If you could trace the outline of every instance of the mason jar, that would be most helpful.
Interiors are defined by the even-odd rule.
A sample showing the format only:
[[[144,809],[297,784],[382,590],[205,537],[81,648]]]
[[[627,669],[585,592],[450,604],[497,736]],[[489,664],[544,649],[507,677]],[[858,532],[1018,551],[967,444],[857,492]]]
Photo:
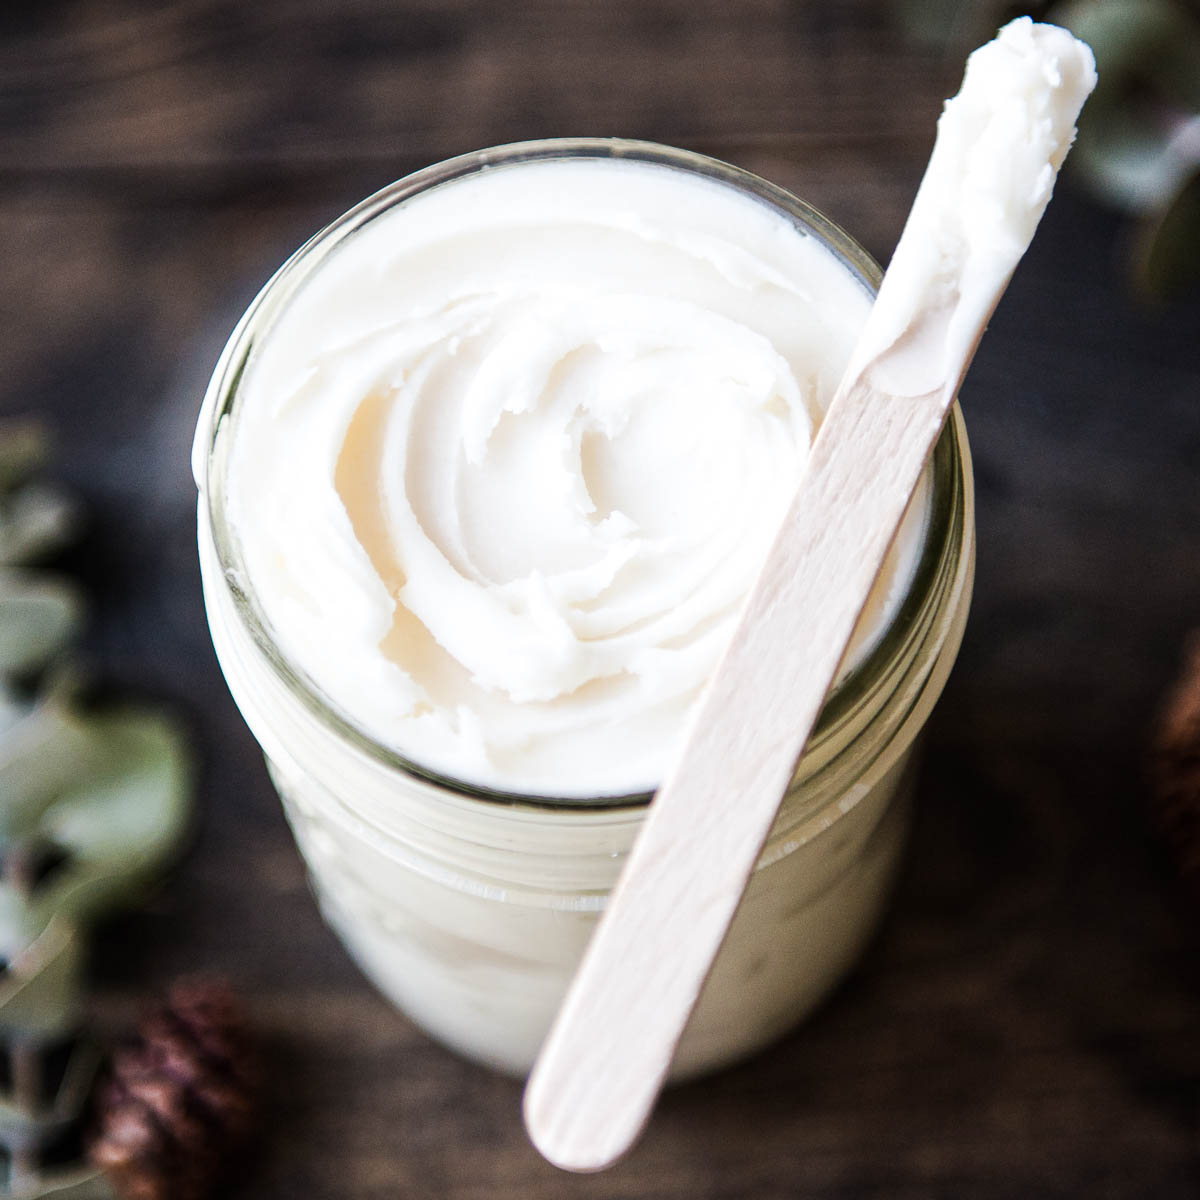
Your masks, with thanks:
[[[280,649],[245,570],[224,509],[226,463],[237,428],[240,380],[256,346],[271,335],[272,322],[340,240],[419,193],[492,165],[561,158],[632,158],[706,176],[753,195],[819,240],[871,292],[880,281],[880,269],[844,231],[794,196],[741,170],[687,152],[622,140],[582,139],[529,143],[467,155],[417,173],[371,197],[310,240],[269,281],[236,328],[212,376],[197,432],[193,465],[199,490],[199,544],[205,602],[216,652],[234,698],[264,753],[323,913],[368,977],[413,1021],[459,1053],[514,1075],[528,1072],[641,825],[651,795],[562,799],[489,790],[433,772],[369,736]],[[958,652],[968,607],[974,564],[973,486],[965,429],[956,405],[930,460],[930,512],[913,581],[882,638],[830,694],[676,1055],[672,1078],[692,1077],[750,1055],[786,1031],[821,1002],[855,963],[880,919],[895,876],[910,819],[915,745]]]

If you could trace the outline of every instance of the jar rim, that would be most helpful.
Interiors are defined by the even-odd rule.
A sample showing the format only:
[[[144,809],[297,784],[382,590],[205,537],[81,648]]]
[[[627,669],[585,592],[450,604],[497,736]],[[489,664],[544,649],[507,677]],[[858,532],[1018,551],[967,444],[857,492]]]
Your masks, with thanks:
[[[391,183],[359,202],[304,242],[266,282],[233,331],[217,363],[205,397],[193,450],[193,470],[201,495],[201,514],[207,514],[224,583],[231,595],[237,617],[281,684],[335,735],[344,738],[379,764],[454,794],[458,799],[534,810],[637,813],[649,806],[653,791],[591,797],[564,797],[502,790],[456,778],[411,759],[367,732],[281,650],[252,591],[239,549],[224,516],[224,473],[230,437],[220,438],[224,424],[235,416],[241,380],[257,344],[289,299],[341,240],[411,198],[478,171],[536,161],[619,158],[688,172],[731,186],[768,204],[823,244],[871,295],[876,291],[883,273],[870,255],[843,229],[811,205],[781,187],[743,169],[698,153],[647,141],[588,137],[519,142],[475,151],[431,165]],[[805,754],[881,686],[890,666],[913,636],[939,579],[955,528],[949,513],[960,490],[963,456],[961,420],[956,407],[933,452],[931,509],[918,561],[904,598],[874,645],[828,695]]]

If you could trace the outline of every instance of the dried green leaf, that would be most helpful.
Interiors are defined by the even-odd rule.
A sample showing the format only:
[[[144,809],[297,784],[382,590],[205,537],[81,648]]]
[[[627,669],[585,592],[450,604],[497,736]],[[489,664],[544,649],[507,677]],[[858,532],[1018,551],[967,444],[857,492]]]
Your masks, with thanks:
[[[1134,212],[1160,209],[1175,194],[1191,166],[1177,132],[1200,108],[1200,25],[1185,6],[1171,0],[1079,0],[1058,6],[1051,15],[1092,47],[1097,63],[1099,82],[1084,111],[1071,164],[1105,200]]]
[[[91,734],[103,744],[103,764],[96,777],[58,801],[45,813],[41,832],[77,857],[86,860],[123,859],[134,854],[139,860],[156,863],[176,846],[185,824],[190,780],[190,761],[187,740],[178,723],[162,711],[129,707],[88,718]]]
[[[79,785],[108,761],[102,730],[72,710],[70,689],[60,675],[36,705],[0,736],[0,848],[33,834],[43,811],[72,787]]]
[[[1193,72],[1200,50],[1196,40],[1198,29],[1196,18],[1187,6],[1175,0],[1069,0],[1055,8],[1050,16],[1090,46],[1096,59],[1099,79],[1087,112],[1098,99],[1102,103],[1126,96],[1131,81],[1140,82],[1189,108],[1200,107],[1200,80]]]
[[[26,564],[42,560],[69,543],[77,531],[79,523],[79,507],[61,490],[47,485],[26,484],[0,503],[0,565]]]
[[[186,741],[178,726],[164,714],[138,708],[81,717],[64,698],[41,705],[0,740],[0,842],[11,856],[21,843],[53,846],[66,855],[66,861],[29,895],[9,882],[0,885],[0,940],[12,955],[36,935],[57,914],[83,922],[134,897],[178,848],[188,827],[190,764]]]
[[[68,863],[34,894],[33,901],[37,914],[65,914],[82,923],[137,893],[179,848],[187,828],[191,775],[187,742],[177,725],[162,713],[140,710],[127,710],[90,719],[91,731],[104,747],[104,759],[94,775],[71,789],[44,811],[39,826],[39,835],[68,854]]]
[[[0,421],[0,492],[7,491],[24,480],[46,460],[48,447],[48,439],[43,424],[32,419],[10,419]]]
[[[42,915],[35,911],[29,897],[6,878],[0,881],[0,955],[6,963],[14,962],[44,931],[46,922]]]
[[[7,970],[0,979],[0,1034],[7,1036],[19,1035],[29,1038],[47,1038],[64,1034],[77,1023],[79,1010],[79,978],[81,962],[81,943],[76,931],[69,921],[58,918],[52,920],[27,949],[9,962]]]
[[[1110,113],[1102,122],[1099,118],[1087,133],[1081,132],[1074,166],[1095,193],[1110,203],[1135,214],[1160,210],[1176,192],[1190,165],[1179,155],[1176,142],[1147,127],[1143,116],[1135,106],[1124,106]]]
[[[33,1189],[23,1189],[12,1194],[11,1200],[119,1200],[116,1192],[102,1170],[91,1166],[74,1168],[48,1175]]]
[[[1152,299],[1165,300],[1179,295],[1200,283],[1200,170],[1185,182],[1165,209],[1147,222],[1135,243],[1133,265],[1135,283],[1142,294]]]
[[[5,686],[0,678],[0,740],[4,737],[8,730],[12,729],[32,711],[32,704],[14,689]]]
[[[0,571],[0,674],[14,674],[33,670],[45,664],[73,638],[82,623],[83,605],[81,594],[70,581],[40,572],[7,569]]]

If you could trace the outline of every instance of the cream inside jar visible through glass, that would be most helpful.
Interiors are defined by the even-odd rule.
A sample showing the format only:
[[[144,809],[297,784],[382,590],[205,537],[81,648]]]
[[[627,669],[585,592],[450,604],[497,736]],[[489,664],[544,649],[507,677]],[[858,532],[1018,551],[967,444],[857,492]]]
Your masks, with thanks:
[[[251,587],[281,653],[370,738],[436,773],[500,791],[569,798],[650,791],[664,775],[691,706],[712,671],[779,524],[872,297],[825,245],[769,205],[724,183],[663,165],[614,159],[509,164],[448,181],[408,199],[344,238],[277,317],[245,369],[228,465],[226,511]],[[843,675],[876,645],[907,591],[921,548],[929,501],[927,479],[916,496],[847,653]]]

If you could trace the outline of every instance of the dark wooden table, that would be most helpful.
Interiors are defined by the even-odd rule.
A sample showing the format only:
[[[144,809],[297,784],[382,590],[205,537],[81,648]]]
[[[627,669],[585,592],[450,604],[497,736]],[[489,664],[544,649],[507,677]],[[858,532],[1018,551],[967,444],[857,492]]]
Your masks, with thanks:
[[[976,459],[980,556],[975,604],[960,662],[930,730],[916,832],[894,912],[860,971],[810,1024],[747,1066],[668,1094],[636,1153],[602,1177],[565,1177],[540,1161],[522,1136],[518,1085],[461,1062],[424,1038],[370,990],[318,918],[276,800],[211,655],[199,590],[187,448],[204,381],[238,312],[290,248],[363,195],[413,168],[463,150],[528,137],[587,132],[645,137],[712,152],[766,175],[818,204],[886,260],[924,163],[941,97],[956,86],[957,67],[903,44],[882,2],[777,0],[258,0],[8,0],[0,9],[0,411],[44,414],[59,434],[58,474],[82,492],[93,515],[92,537],[73,559],[96,599],[88,653],[98,675],[118,688],[168,698],[192,723],[202,764],[196,845],[155,904],[104,931],[95,962],[97,1016],[114,1025],[130,1019],[142,997],[181,971],[221,970],[242,985],[271,1052],[272,1112],[256,1167],[237,1195],[268,1200],[417,1197],[433,1200],[772,1200],[785,1197],[1179,1197],[1200,1195],[1200,991],[1194,914],[1177,903],[1145,817],[1144,748],[1155,705],[1189,629],[1200,625],[1200,305],[1148,310],[1127,297],[1119,263],[1123,223],[1065,181],[976,361],[964,398]]]

